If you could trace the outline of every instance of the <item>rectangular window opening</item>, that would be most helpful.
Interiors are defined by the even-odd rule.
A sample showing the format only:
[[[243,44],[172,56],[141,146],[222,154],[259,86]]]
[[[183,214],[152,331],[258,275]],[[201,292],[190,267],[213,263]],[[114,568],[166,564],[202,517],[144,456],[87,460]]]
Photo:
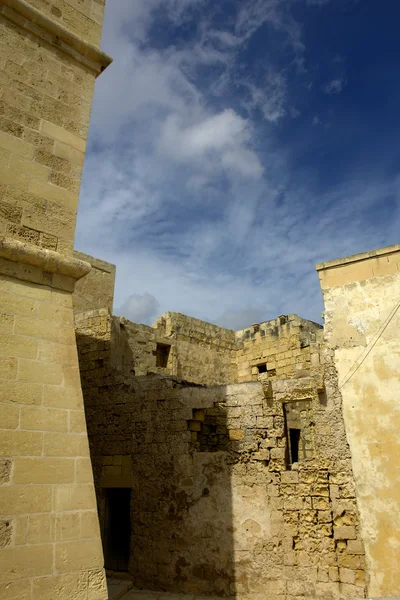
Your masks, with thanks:
[[[267,371],[267,365],[268,364],[265,363],[257,365],[258,371],[258,373],[266,373]]]
[[[168,362],[171,346],[166,344],[157,343],[156,350],[156,367],[165,368],[168,366]]]

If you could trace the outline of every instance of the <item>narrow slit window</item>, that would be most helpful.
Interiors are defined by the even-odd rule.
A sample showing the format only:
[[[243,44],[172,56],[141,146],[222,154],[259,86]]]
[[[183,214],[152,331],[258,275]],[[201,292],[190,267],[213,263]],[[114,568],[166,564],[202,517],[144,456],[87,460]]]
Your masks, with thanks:
[[[291,464],[298,462],[299,458],[299,450],[301,430],[300,429],[290,428],[289,431],[290,453],[290,460]]]
[[[165,368],[168,366],[168,362],[170,351],[171,345],[157,343],[156,350],[156,367]]]

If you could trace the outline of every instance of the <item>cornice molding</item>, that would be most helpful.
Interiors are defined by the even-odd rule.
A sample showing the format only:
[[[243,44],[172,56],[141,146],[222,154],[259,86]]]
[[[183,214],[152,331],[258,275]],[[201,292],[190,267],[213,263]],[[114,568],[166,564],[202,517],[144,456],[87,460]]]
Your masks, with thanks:
[[[73,291],[74,286],[76,281],[88,274],[92,266],[88,263],[70,256],[65,256],[53,251],[42,248],[10,238],[0,237],[0,255],[3,265],[0,269],[1,273],[20,279],[37,283],[42,283],[51,287]]]
[[[24,0],[1,0],[0,14],[17,25],[34,35],[44,40],[52,46],[65,53],[84,65],[95,73],[96,77],[106,69],[112,63],[112,58],[102,51],[73,33],[57,22],[52,20]]]

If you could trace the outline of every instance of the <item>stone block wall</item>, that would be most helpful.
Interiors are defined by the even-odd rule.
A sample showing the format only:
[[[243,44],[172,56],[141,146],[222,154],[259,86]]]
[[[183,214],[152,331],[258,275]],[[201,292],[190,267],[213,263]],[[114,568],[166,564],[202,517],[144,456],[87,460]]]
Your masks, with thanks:
[[[236,352],[236,344],[235,335],[233,331],[180,314],[171,312],[163,315],[158,319],[155,325],[162,336],[174,340],[176,355],[174,373],[180,378],[185,380],[208,385],[219,385],[233,382],[237,380]]]
[[[257,380],[259,373],[268,372],[270,377],[288,377],[295,376],[319,362],[317,342],[322,339],[322,327],[315,323],[303,319],[293,314],[283,315],[274,320],[258,324],[246,329],[236,332],[236,339],[238,348],[237,355],[238,382]]]
[[[74,250],[73,256],[90,264],[92,268],[88,274],[76,283],[73,295],[73,300],[74,312],[82,312],[95,309],[106,308],[112,312],[113,307],[114,291],[116,271],[115,265]]]
[[[297,378],[273,379],[262,373],[255,382],[208,387],[182,381],[175,376],[135,375],[129,369],[129,362],[114,354],[113,325],[101,327],[103,336],[80,324],[77,331],[83,390],[101,526],[104,534],[107,488],[131,488],[131,537],[129,570],[137,583],[149,588],[190,593],[232,595],[242,598],[275,598],[294,600],[304,596],[335,599],[365,597],[366,574],[349,452],[342,419],[341,400],[331,353],[320,349],[319,363]],[[306,450],[293,465],[288,429],[295,426],[302,429],[300,439]],[[122,347],[121,338],[114,346]]]
[[[317,266],[325,303],[325,333],[327,345],[332,348],[342,396],[344,421],[351,451],[357,497],[361,520],[361,529],[371,581],[369,590],[370,596],[394,597],[400,595],[400,559],[398,549],[400,542],[400,470],[399,463],[400,443],[398,423],[400,385],[399,381],[400,363],[399,329],[400,325],[400,246],[398,245],[325,263]]]
[[[76,281],[89,272],[90,265],[73,257],[73,241],[80,183],[95,78],[112,60],[98,49],[101,27],[100,13],[93,2],[2,0],[0,10],[0,404],[0,598],[24,600],[105,600],[107,595],[93,481],[84,413],[73,321],[72,294]],[[91,17],[83,13],[91,6]]]
[[[72,256],[79,192],[95,77],[110,60],[93,48],[91,53],[85,46],[84,40],[74,39],[72,47],[68,31],[58,31],[53,22],[62,19],[56,16],[60,11],[56,4],[41,0],[29,3],[38,10],[30,12],[28,4],[14,0],[6,0],[0,8],[0,42],[1,46],[0,77],[0,234],[37,246]],[[70,10],[71,18],[65,21],[70,31],[79,35],[86,29],[75,26],[81,19],[93,23],[93,27],[99,30],[94,39],[99,43],[101,26],[65,1],[60,3],[64,17]],[[87,2],[98,7],[98,3]]]
[[[41,0],[26,0],[28,4],[38,9],[52,20],[58,23],[70,31],[74,32],[78,37],[82,38],[94,46],[99,46],[101,37],[103,19],[104,15],[105,0],[53,0],[49,1]]]

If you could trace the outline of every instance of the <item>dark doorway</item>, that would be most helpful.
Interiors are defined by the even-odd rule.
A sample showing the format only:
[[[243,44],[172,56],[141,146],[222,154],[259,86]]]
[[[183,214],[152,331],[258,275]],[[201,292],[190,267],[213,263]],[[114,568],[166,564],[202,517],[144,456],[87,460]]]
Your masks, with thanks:
[[[109,488],[105,490],[106,499],[105,506],[104,550],[105,564],[106,569],[114,571],[127,571],[130,552],[130,539],[131,535],[130,518],[131,488]]]

